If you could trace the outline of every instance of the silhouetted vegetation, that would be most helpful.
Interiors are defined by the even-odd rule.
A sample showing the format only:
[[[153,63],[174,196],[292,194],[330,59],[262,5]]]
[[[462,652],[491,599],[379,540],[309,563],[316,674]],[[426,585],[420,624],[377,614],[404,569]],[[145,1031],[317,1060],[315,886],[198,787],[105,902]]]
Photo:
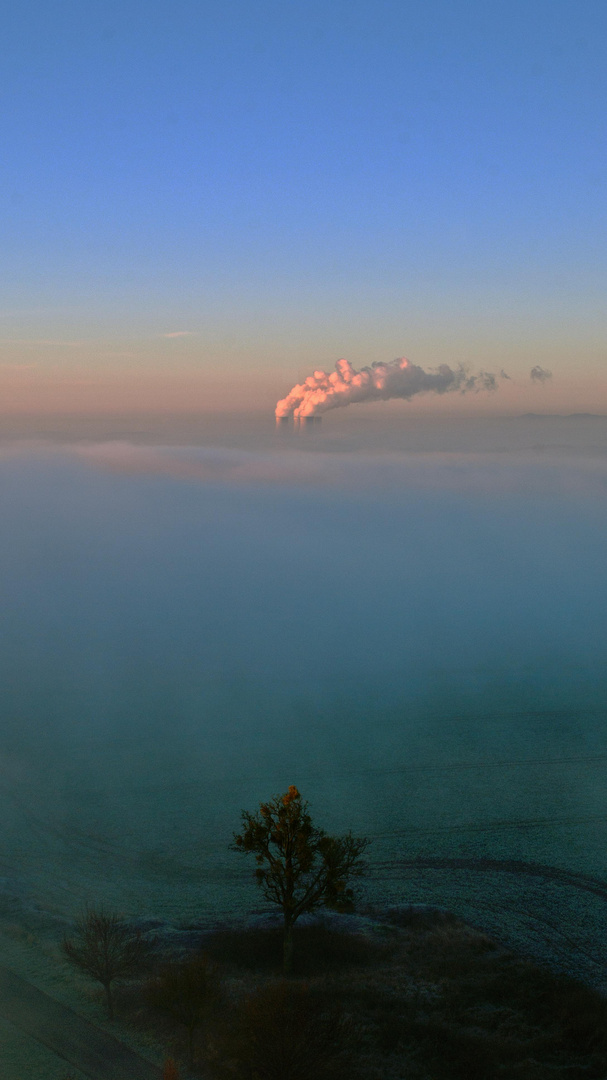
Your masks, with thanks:
[[[229,1075],[247,1080],[311,1080],[336,1080],[350,1075],[350,1063],[353,1047],[352,1033],[338,1005],[328,1002],[326,995],[315,993],[309,986],[282,981],[265,986],[247,996],[236,1012],[226,1031],[222,1057],[225,1070]]]
[[[383,970],[384,980],[353,982],[342,989],[341,1000],[363,1026],[369,1054],[386,1064],[399,1062],[406,1075],[421,1080],[544,1080],[555,1076],[603,1078],[607,1072],[607,1001],[596,991],[513,955],[482,934],[446,914],[429,912],[402,917],[398,949]],[[395,993],[393,975],[401,977],[400,989]]]
[[[301,915],[324,906],[349,908],[352,898],[348,882],[362,873],[362,856],[368,841],[350,836],[334,838],[315,827],[296,787],[262,805],[256,814],[243,813],[243,832],[235,837],[235,847],[257,858],[256,878],[265,897],[280,909],[283,925],[219,929],[179,942],[188,955],[172,956],[168,936],[161,961],[146,982],[128,984],[121,992],[124,1012],[162,1041],[166,1054],[162,1080],[179,1080],[178,1060],[187,1059],[190,1070],[217,1080],[368,1080],[379,1077],[413,1080],[566,1080],[603,1080],[607,1074],[607,1000],[595,990],[517,956],[451,914],[427,908],[368,911],[365,917],[342,918],[334,913],[298,923],[296,957],[292,957],[292,928]],[[73,937],[62,942],[66,959],[105,986],[109,1014],[113,1016],[112,984],[141,972],[150,947],[115,914],[92,909],[78,919]]]
[[[101,984],[104,989],[109,1017],[113,1020],[114,1010],[112,986],[116,980],[130,977],[140,972],[148,956],[149,947],[138,932],[129,927],[118,914],[100,909],[91,908],[84,912],[75,923],[74,936],[63,940],[62,951],[69,962]]]
[[[297,927],[298,947],[294,955],[293,973],[299,976],[308,977],[338,972],[345,968],[368,966],[375,964],[389,954],[392,948],[390,943],[373,940],[367,936],[342,932],[322,922]],[[204,951],[220,965],[229,965],[248,972],[274,973],[282,966],[283,936],[281,928],[260,928],[221,930],[204,937]]]
[[[363,1080],[382,1077],[412,1080],[553,1080],[557,1075],[572,1080],[603,1080],[607,1073],[607,1001],[595,990],[522,959],[446,912],[395,909],[348,924],[359,929],[344,932],[337,917],[299,928],[295,973],[288,981],[281,977],[281,929],[220,930],[203,936],[204,953],[160,965],[153,979],[138,985],[132,981],[121,993],[122,1013],[160,1039],[173,1060],[165,1063],[163,1080],[177,1080],[177,1061],[182,1057],[195,1073],[221,1080]]]
[[[297,788],[291,785],[286,793],[261,804],[258,813],[242,812],[242,832],[233,836],[236,850],[254,854],[257,864],[255,876],[265,898],[280,908],[283,916],[283,968],[286,975],[292,970],[293,954],[293,925],[302,914],[315,911],[323,905],[343,910],[352,906],[353,895],[348,882],[363,873],[362,856],[369,842],[366,838],[356,838],[349,833],[341,837],[331,837],[312,823],[307,802],[303,802]]]
[[[217,1003],[219,996],[219,977],[216,969],[204,955],[185,962],[165,964],[149,982],[147,988],[147,1000],[156,1009],[168,1015],[177,1023],[184,1026],[188,1035],[188,1047],[189,1063],[193,1065],[193,1043],[195,1031],[200,1027],[211,1006]]]

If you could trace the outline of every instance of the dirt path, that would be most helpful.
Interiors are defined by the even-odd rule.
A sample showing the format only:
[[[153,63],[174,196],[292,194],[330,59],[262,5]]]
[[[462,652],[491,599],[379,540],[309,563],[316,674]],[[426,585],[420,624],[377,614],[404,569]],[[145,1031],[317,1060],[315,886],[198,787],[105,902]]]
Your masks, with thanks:
[[[53,1052],[66,1062],[66,1075],[71,1065],[92,1080],[159,1080],[161,1071],[123,1044],[6,968],[0,967],[0,1016]]]

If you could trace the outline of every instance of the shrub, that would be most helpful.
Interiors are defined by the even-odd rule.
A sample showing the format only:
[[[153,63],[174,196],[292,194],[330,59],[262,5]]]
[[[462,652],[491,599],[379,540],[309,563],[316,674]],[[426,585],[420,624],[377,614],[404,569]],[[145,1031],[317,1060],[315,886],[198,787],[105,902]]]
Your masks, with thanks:
[[[185,1027],[188,1035],[188,1048],[190,1065],[193,1060],[194,1034],[201,1025],[207,1011],[219,997],[219,979],[215,968],[205,955],[186,962],[165,964],[148,984],[146,996],[152,1006],[168,1015],[177,1023]]]
[[[252,1077],[258,1080],[338,1080],[349,1075],[349,1061],[353,1034],[340,1012],[333,1006],[329,1006],[306,986],[283,981],[258,990],[243,1002],[227,1032],[226,1053],[232,1060],[237,1076],[247,1080]]]

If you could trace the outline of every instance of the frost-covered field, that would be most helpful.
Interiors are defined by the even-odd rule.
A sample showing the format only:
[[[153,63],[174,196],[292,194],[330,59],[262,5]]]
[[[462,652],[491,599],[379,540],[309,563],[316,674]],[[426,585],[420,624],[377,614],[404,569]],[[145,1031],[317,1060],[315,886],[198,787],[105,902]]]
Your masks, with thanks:
[[[426,902],[445,906],[596,980],[604,963],[600,937],[605,901],[595,892],[533,874],[403,866],[405,859],[468,857],[526,861],[607,879],[607,692],[604,678],[607,620],[604,544],[607,521],[607,422],[506,421],[494,426],[357,430],[338,424],[296,439],[283,431],[190,437],[188,447],[154,445],[143,437],[5,444],[0,454],[0,572],[4,600],[0,615],[1,907],[5,961],[74,1002],[82,1000],[55,962],[55,945],[71,916],[87,902],[104,901],[131,915],[182,924],[219,920],[260,907],[246,862],[227,847],[242,810],[296,782],[328,830],[352,829],[373,837],[365,899],[389,903]]]

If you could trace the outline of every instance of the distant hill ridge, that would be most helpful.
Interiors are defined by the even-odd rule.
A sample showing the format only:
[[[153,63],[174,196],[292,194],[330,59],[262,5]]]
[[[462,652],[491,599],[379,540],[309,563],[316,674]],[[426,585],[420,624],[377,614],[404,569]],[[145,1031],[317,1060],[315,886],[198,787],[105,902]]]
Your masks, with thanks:
[[[577,412],[579,413],[559,414],[549,414],[525,413],[518,417],[518,419],[541,419],[539,420],[551,419],[607,419],[607,414],[601,413]]]

